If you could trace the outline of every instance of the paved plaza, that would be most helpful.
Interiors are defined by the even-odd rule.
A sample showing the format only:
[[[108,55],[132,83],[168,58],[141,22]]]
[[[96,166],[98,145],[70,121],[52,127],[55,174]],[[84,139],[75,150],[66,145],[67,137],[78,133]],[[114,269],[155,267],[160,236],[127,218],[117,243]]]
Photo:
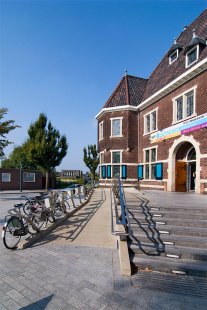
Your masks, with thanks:
[[[55,230],[52,234],[28,249],[11,251],[5,248],[0,241],[0,309],[8,309],[15,310],[20,309],[31,310],[49,309],[53,310],[92,309],[166,309],[180,309],[184,310],[197,309],[201,310],[207,308],[207,296],[196,295],[188,289],[188,281],[179,289],[170,291],[166,285],[177,280],[178,288],[181,278],[174,276],[169,276],[153,273],[140,273],[139,277],[123,277],[120,273],[119,260],[115,237],[110,234],[110,198],[109,191],[97,189],[93,195],[90,202],[64,223],[63,227]],[[0,195],[0,226],[2,226],[6,210],[10,208],[14,202],[19,202],[18,195]],[[142,285],[143,279],[149,283],[153,280],[153,285]],[[189,277],[189,282],[196,282],[196,278]],[[103,242],[105,234],[107,242]],[[161,283],[165,290],[160,288]],[[197,194],[196,199],[200,199]]]

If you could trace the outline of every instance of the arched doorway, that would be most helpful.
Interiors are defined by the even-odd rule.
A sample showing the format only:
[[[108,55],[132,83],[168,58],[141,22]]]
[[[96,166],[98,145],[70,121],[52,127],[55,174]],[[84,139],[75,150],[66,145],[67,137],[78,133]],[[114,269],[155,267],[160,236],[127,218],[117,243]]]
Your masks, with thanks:
[[[167,191],[180,191],[184,192],[191,191],[195,191],[196,193],[200,193],[200,152],[199,143],[191,136],[182,136],[175,140],[172,146],[169,150],[168,167],[168,174]]]
[[[187,142],[185,142],[177,150],[175,159],[176,161],[175,182],[175,190],[179,192],[194,191],[195,189],[196,166],[196,152],[194,147],[191,143]]]

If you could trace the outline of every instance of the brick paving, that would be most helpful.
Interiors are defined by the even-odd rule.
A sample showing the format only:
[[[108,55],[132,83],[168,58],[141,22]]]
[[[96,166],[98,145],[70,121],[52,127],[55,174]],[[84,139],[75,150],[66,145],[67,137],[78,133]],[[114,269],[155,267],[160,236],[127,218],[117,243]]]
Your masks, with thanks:
[[[121,277],[120,272],[118,254],[116,248],[108,248],[92,246],[86,246],[70,243],[57,243],[43,242],[23,250],[10,251],[4,248],[2,242],[0,242],[0,310],[11,309],[35,310],[46,309],[56,310],[91,309],[106,309],[110,310],[115,309],[181,309],[197,309],[201,310],[207,308],[207,298],[197,298],[185,293],[179,294],[154,290],[151,286],[150,289],[134,284],[131,277]],[[8,201],[0,199],[0,217],[2,219],[3,209],[8,207]]]

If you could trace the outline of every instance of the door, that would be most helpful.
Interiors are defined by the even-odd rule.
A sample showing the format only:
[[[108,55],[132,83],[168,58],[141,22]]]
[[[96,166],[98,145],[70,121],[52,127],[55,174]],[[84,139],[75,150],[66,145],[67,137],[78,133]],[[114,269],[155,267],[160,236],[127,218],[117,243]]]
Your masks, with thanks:
[[[177,161],[176,164],[176,191],[181,192],[186,192],[187,188],[186,189],[187,183],[186,185],[187,179],[187,166],[186,162],[181,162]]]

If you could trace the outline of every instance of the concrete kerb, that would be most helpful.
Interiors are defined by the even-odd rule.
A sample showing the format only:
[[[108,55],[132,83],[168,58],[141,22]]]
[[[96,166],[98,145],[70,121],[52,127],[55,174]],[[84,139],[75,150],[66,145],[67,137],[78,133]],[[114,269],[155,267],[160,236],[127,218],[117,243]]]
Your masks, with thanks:
[[[127,239],[122,241],[120,236],[117,236],[117,244],[119,253],[119,257],[121,273],[124,276],[131,276],[131,267],[130,263],[129,254],[128,248]],[[122,227],[122,228],[119,227],[119,231],[123,231],[124,234],[125,230],[123,226]]]
[[[24,240],[20,241],[19,246],[18,244],[18,249],[24,249],[32,245],[41,240],[41,238],[47,235],[56,228],[61,225],[64,221],[70,217],[79,210],[83,207],[89,202],[94,191],[94,188],[90,193],[86,201],[81,204],[81,205],[77,207],[69,213],[62,217],[61,219],[57,220],[52,224],[44,230],[43,230],[36,234],[32,236],[30,236]]]

